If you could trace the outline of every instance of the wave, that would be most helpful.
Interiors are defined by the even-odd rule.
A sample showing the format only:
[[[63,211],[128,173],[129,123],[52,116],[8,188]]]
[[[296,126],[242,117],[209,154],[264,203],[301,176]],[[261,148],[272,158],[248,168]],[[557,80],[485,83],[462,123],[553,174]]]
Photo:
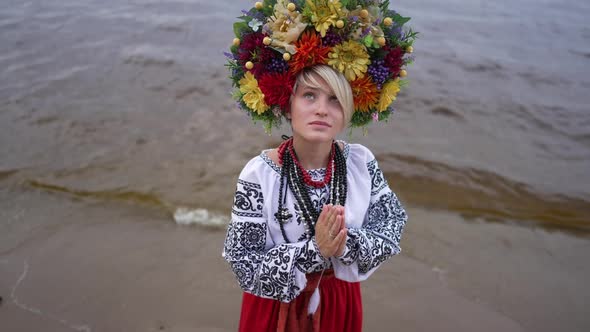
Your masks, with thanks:
[[[89,198],[139,204],[162,209],[171,214],[174,221],[180,225],[194,225],[203,226],[211,228],[225,228],[229,220],[229,216],[224,215],[212,212],[204,208],[175,207],[171,204],[166,202],[153,193],[144,193],[126,190],[125,191],[113,190],[92,191],[78,190],[57,185],[33,180],[29,180],[26,184],[32,187],[46,191],[63,193],[80,198]],[[0,179],[13,175],[15,171],[7,171],[5,172],[0,172]]]
[[[107,190],[91,191],[75,189],[53,184],[43,182],[35,180],[26,180],[25,184],[32,187],[46,191],[64,193],[79,198],[93,198],[103,200],[107,200],[141,204],[164,209],[169,210],[168,205],[156,195],[152,193],[145,193],[128,190]]]
[[[512,180],[492,172],[467,167],[462,168],[400,154],[386,154],[378,156],[381,168],[392,187],[409,203],[428,208],[442,209],[456,212],[469,219],[481,219],[494,222],[513,222],[555,230],[560,230],[580,235],[590,234],[590,202],[585,198],[571,197],[559,194],[543,193],[526,184]]]
[[[230,217],[219,214],[216,214],[211,212],[206,209],[201,208],[193,209],[185,207],[178,207],[174,213],[174,219],[177,224],[182,225],[197,225],[210,227],[215,228],[225,228],[227,225]]]
[[[457,213],[470,220],[476,219],[492,222],[504,222],[566,232],[582,236],[590,235],[590,201],[583,197],[571,197],[563,195],[540,192],[528,185],[502,176],[492,172],[466,167],[462,168],[418,158],[413,156],[396,154],[384,154],[377,156],[385,176],[393,189],[404,203],[425,208],[445,210]],[[21,182],[31,187],[45,191],[65,194],[84,199],[95,199],[136,204],[162,210],[178,225],[195,225],[223,229],[230,219],[228,215],[214,212],[208,206],[190,207],[167,201],[154,192],[144,192],[125,189],[93,190],[80,190],[36,180],[26,180]],[[0,171],[0,180],[5,180],[18,174],[16,170]]]

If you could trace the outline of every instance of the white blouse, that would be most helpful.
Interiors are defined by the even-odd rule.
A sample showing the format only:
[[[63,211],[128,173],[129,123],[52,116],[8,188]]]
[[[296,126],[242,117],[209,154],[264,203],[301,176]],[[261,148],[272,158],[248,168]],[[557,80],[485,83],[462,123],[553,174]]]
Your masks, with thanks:
[[[306,274],[333,267],[336,278],[351,282],[366,280],[384,260],[401,252],[400,241],[407,215],[401,203],[390,189],[374,156],[367,148],[359,144],[349,144],[342,142],[344,146],[343,152],[347,167],[347,200],[345,206],[345,219],[348,235],[345,251],[341,257],[326,259],[321,256],[314,237],[307,240],[304,221],[292,193],[288,190],[285,205],[294,216],[284,227],[287,237],[293,243],[287,243],[283,237],[279,224],[274,216],[278,209],[280,178],[280,167],[271,160],[264,151],[246,164],[239,176],[232,211],[232,219],[229,225],[224,245],[223,256],[229,263],[242,289],[257,296],[291,302],[306,286]],[[307,187],[314,207],[319,211],[329,198],[329,184],[322,188]],[[325,169],[309,170],[313,180],[321,180],[326,173]]]

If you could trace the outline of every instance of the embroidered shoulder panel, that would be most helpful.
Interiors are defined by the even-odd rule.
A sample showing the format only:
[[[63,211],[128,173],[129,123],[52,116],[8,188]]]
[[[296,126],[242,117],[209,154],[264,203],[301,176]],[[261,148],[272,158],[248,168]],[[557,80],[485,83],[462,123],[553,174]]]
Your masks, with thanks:
[[[252,253],[262,254],[265,248],[267,228],[265,223],[249,222],[239,222],[233,221],[229,224],[224,246],[224,250],[226,257],[230,260],[238,260]]]
[[[249,182],[240,179],[238,180],[237,189],[234,198],[234,204],[231,212],[240,217],[258,218],[263,217],[263,212],[264,199],[260,184]]]
[[[367,163],[368,172],[371,178],[371,195],[374,196],[387,186],[387,183],[381,170],[378,166],[377,160],[373,158],[373,160]]]

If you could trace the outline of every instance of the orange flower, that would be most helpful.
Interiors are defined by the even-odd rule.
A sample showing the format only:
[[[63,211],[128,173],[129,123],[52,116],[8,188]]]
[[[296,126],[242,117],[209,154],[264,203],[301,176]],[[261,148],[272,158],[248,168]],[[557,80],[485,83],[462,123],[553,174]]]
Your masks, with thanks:
[[[369,112],[371,108],[375,108],[379,99],[379,95],[376,84],[372,81],[368,75],[350,82],[353,94],[353,98],[355,107],[355,110],[363,112]]]
[[[289,64],[292,73],[296,73],[304,68],[318,64],[325,64],[330,48],[322,45],[321,37],[316,33],[312,31],[308,31],[303,33],[300,39],[295,44],[297,51],[293,56]]]

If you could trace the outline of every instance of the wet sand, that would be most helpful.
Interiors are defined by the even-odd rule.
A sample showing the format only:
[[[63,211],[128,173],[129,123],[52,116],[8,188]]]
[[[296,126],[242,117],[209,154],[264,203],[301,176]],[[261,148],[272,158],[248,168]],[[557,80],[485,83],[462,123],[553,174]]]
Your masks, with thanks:
[[[7,331],[236,331],[241,293],[228,266],[220,256],[224,235],[224,229],[176,225],[166,210],[130,204],[107,202],[35,190],[10,189],[1,191],[0,208],[5,223],[0,234],[0,295],[4,300],[0,308],[0,320]],[[562,233],[497,223],[467,221],[455,214],[409,207],[410,220],[402,242],[403,253],[386,262],[363,286],[364,330],[371,331],[585,331],[590,325],[587,309],[590,296],[590,267],[584,263],[590,253],[590,240]]]

